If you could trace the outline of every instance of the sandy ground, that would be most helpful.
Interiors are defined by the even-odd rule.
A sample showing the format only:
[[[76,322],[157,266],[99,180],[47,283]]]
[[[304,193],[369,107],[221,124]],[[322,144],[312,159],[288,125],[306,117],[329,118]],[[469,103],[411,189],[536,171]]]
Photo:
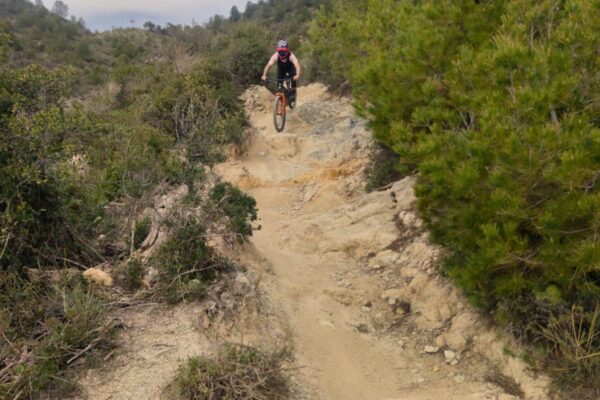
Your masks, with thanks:
[[[548,399],[549,379],[531,373],[524,362],[506,355],[506,348],[518,354],[519,348],[491,327],[438,272],[441,250],[431,245],[416,213],[412,178],[407,178],[382,191],[365,194],[363,176],[370,136],[364,122],[355,116],[348,101],[331,97],[320,84],[299,88],[298,105],[289,115],[284,133],[275,133],[271,117],[272,95],[262,87],[251,88],[244,96],[252,130],[252,142],[246,155],[216,166],[215,173],[253,195],[258,203],[260,228],[236,256],[254,276],[260,276],[260,290],[266,304],[255,328],[246,317],[243,335],[258,338],[270,335],[263,320],[268,320],[273,331],[288,332],[294,345],[298,367],[294,377],[299,399],[370,400],[480,399],[499,400],[522,398],[535,400]],[[155,306],[127,311],[123,317],[129,327],[122,336],[122,348],[99,370],[91,371],[80,380],[87,398],[100,400],[159,399],[162,388],[170,381],[179,363],[188,356],[211,352],[206,337],[208,327],[201,325],[203,306],[186,305],[170,309]],[[223,335],[234,336],[240,332],[223,331]]]

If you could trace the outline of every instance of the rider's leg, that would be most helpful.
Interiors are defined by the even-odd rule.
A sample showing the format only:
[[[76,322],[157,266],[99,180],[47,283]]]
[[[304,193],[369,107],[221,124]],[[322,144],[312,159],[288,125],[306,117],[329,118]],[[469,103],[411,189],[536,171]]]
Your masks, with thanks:
[[[292,92],[291,95],[291,99],[290,99],[292,102],[296,100],[296,93],[297,81],[292,79],[291,83]],[[292,78],[296,75],[296,71],[294,67],[293,66],[290,72],[289,71],[289,76]]]
[[[283,88],[283,83],[282,79],[285,79],[287,72],[285,70],[278,66],[277,73],[277,89],[280,90]]]

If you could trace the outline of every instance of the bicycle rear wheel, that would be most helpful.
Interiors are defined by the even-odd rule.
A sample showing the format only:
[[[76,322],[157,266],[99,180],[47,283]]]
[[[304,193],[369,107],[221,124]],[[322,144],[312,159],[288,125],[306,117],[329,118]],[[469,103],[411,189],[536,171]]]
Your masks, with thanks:
[[[282,132],[284,128],[286,119],[286,114],[284,98],[282,94],[276,94],[273,110],[273,120],[275,128],[277,132]]]

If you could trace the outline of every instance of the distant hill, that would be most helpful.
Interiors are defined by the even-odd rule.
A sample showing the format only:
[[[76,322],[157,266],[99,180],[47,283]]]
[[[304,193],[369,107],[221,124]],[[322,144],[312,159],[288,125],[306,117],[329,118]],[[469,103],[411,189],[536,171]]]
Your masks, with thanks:
[[[327,4],[330,0],[277,0],[249,2],[243,11],[232,7],[229,17],[215,16],[206,24],[194,26],[172,25],[160,26],[149,21],[141,28],[124,28],[94,34],[86,28],[83,20],[74,18],[66,19],[50,11],[40,4],[36,5],[26,0],[5,0],[0,3],[0,30],[8,33],[11,38],[11,50],[10,63],[16,67],[36,63],[49,67],[64,65],[74,66],[83,72],[81,76],[86,83],[93,85],[106,82],[113,69],[124,63],[146,64],[171,57],[174,43],[192,53],[203,52],[220,57],[227,53],[227,47],[236,46],[236,38],[250,36],[257,46],[264,49],[272,47],[277,39],[287,37],[293,49],[301,54],[309,22],[322,4]],[[240,65],[238,68],[252,70],[252,77],[256,78],[258,67],[265,60],[246,60],[257,65]]]

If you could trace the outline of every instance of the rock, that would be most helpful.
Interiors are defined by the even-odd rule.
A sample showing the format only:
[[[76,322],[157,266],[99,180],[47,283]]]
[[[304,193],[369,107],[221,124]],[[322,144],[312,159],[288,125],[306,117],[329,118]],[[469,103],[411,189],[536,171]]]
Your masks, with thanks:
[[[439,335],[435,340],[435,345],[441,348],[442,346],[443,348],[446,344],[446,340],[444,335]]]
[[[477,316],[470,312],[464,312],[453,318],[451,328],[445,335],[448,345],[459,352],[464,352],[467,348],[468,343],[477,325]]]
[[[458,364],[458,360],[456,358],[450,362],[451,367],[452,366],[456,366]]]
[[[394,184],[391,189],[392,192],[396,201],[396,208],[397,212],[414,209],[414,205],[416,201],[416,197],[413,189],[415,182],[415,177],[407,177],[395,183]]]
[[[440,305],[439,312],[440,317],[443,321],[447,321],[453,317],[453,313],[451,308],[448,303],[444,303]]]
[[[444,356],[447,364],[448,363],[449,363],[456,358],[456,354],[453,351],[449,350],[445,350],[444,352]]]
[[[99,269],[95,268],[90,268],[84,272],[83,276],[89,283],[93,283],[104,286],[109,287],[113,286],[113,280],[111,276],[107,273]]]
[[[240,272],[236,275],[234,283],[234,287],[233,290],[236,295],[243,295],[248,292],[251,291],[252,287],[250,281],[246,275]]]
[[[409,228],[418,229],[422,227],[422,222],[414,212],[410,211],[403,211],[398,214],[398,217],[400,221],[405,227]]]
[[[375,257],[370,260],[368,265],[369,269],[374,270],[379,270],[389,268],[393,268],[397,263],[399,258],[399,254],[391,250],[385,250],[385,251],[378,253]]]
[[[431,354],[436,353],[439,351],[439,347],[428,345],[424,347],[424,351],[427,353]]]
[[[359,322],[355,323],[352,323],[351,325],[357,332],[362,333],[367,333],[369,332],[369,328],[368,327],[365,323]]]
[[[392,299],[397,300],[402,300],[406,297],[405,290],[401,289],[387,289],[389,290],[385,290],[381,296],[382,301],[383,300],[388,300]]]
[[[460,384],[460,383],[464,383],[465,381],[465,377],[462,375],[456,375],[454,378],[454,382]]]

